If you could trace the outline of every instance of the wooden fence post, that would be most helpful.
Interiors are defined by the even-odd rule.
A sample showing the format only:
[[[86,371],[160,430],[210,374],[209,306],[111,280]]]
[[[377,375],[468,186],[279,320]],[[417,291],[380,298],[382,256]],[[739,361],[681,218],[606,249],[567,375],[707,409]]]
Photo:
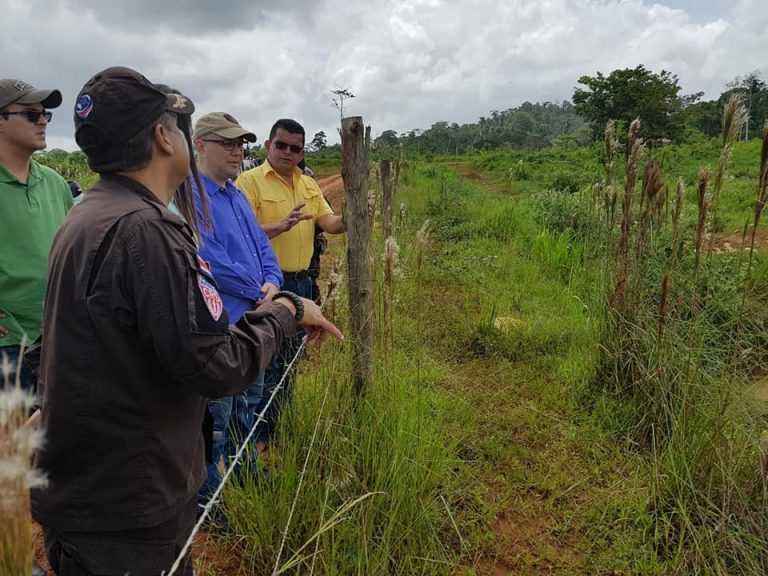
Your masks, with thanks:
[[[370,251],[371,221],[368,210],[368,186],[370,139],[370,127],[364,127],[362,116],[343,118],[341,131],[342,149],[342,172],[346,193],[346,225],[348,241],[347,255],[348,265],[348,292],[352,349],[352,378],[355,395],[360,396],[372,381],[373,366],[373,344],[374,340],[372,266]]]
[[[393,173],[391,160],[381,160],[380,165],[380,175],[382,190],[382,221],[383,235],[385,239],[391,236],[392,211],[393,189]]]

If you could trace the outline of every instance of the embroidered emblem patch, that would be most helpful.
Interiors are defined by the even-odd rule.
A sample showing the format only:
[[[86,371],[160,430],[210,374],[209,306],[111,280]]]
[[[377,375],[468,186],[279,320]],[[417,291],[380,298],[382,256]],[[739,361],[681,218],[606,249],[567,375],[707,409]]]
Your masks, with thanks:
[[[180,95],[176,94],[170,94],[175,98],[175,102],[172,107],[175,109],[182,109],[186,107],[187,105],[187,99],[184,97]]]
[[[83,119],[87,118],[93,109],[93,105],[92,98],[86,94],[79,97],[76,102],[75,113],[77,117]]]
[[[214,320],[218,321],[220,318],[224,309],[222,300],[218,292],[212,283],[209,282],[202,274],[198,274],[198,286],[207,308]]]

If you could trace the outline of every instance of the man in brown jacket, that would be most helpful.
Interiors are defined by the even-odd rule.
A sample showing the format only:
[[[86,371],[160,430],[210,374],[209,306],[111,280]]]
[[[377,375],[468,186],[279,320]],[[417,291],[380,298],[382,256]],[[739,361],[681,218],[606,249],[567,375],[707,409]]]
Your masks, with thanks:
[[[229,396],[245,388],[268,365],[275,349],[295,333],[297,322],[317,336],[341,333],[323,317],[315,303],[283,291],[231,326],[209,268],[198,256],[192,215],[185,221],[166,208],[173,195],[184,210],[192,206],[186,179],[194,162],[191,157],[190,116],[195,107],[187,97],[164,90],[128,68],[110,68],[89,79],[78,96],[75,112],[76,140],[100,178],[66,220],[53,241],[41,345],[40,383],[43,390],[42,423],[46,433],[46,446],[38,453],[38,466],[48,475],[49,487],[33,492],[33,516],[43,527],[47,555],[57,575],[122,574],[155,576],[170,568],[190,533],[195,518],[195,495],[205,476],[203,439],[200,430],[207,397]],[[187,558],[182,574],[192,575],[191,558]]]

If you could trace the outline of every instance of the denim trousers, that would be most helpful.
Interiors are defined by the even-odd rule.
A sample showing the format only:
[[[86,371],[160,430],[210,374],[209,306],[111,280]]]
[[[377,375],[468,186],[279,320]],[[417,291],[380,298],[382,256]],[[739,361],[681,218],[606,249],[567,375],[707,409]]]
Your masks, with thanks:
[[[265,374],[263,398],[256,409],[257,414],[261,412],[286,372],[288,366],[298,350],[306,334],[304,330],[299,327],[294,337],[283,345],[282,349],[276,352],[270,365]],[[282,387],[278,392],[265,413],[265,421],[258,426],[255,433],[255,439],[259,442],[268,442],[274,434],[278,423],[280,412],[290,401],[296,374],[297,363],[286,377]],[[286,278],[281,289],[293,292],[302,297],[312,299],[312,279],[308,276],[300,279]]]
[[[208,401],[208,409],[213,419],[212,461],[207,464],[207,478],[198,493],[200,503],[205,505],[221,482],[222,476],[219,465],[223,459],[225,467],[229,465],[230,459],[234,457],[241,443],[245,439],[256,420],[256,408],[262,399],[264,388],[264,372],[261,372],[245,391],[239,394]],[[236,475],[245,466],[254,466],[257,456],[254,445],[256,440],[252,439],[248,447],[235,470]]]

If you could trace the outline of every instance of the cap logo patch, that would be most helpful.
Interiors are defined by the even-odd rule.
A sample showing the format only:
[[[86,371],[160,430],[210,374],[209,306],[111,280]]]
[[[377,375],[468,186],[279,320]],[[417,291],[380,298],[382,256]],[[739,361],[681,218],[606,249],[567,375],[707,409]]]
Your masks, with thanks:
[[[173,108],[176,109],[182,109],[186,107],[187,103],[187,98],[184,97],[178,94],[172,94],[175,98],[175,103],[173,104]]]
[[[19,81],[15,82],[14,87],[15,88],[21,92],[30,91],[34,88],[32,86],[24,82],[19,80]]]
[[[83,119],[87,118],[93,109],[93,103],[92,99],[89,95],[85,94],[80,96],[77,100],[75,109],[75,113],[77,117]]]

